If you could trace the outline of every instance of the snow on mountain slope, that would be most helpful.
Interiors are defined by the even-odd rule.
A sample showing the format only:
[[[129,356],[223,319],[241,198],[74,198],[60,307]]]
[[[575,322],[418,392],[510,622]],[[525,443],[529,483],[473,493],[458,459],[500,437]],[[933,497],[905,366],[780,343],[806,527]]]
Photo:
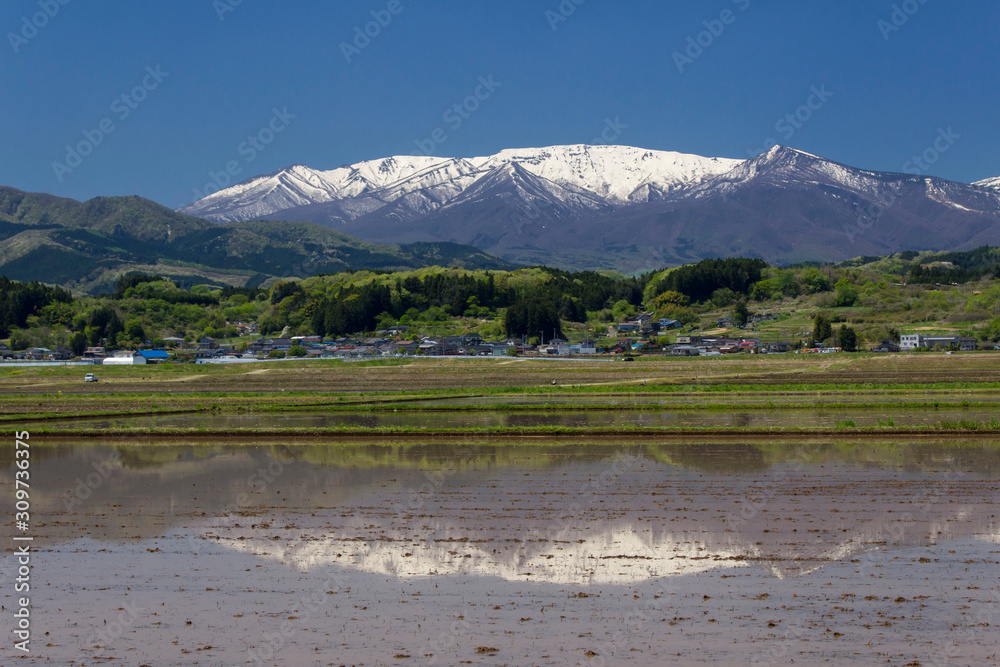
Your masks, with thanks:
[[[691,186],[728,171],[742,161],[733,159],[704,157],[623,146],[570,145],[541,148],[507,149],[494,155],[467,159],[420,156],[400,156],[368,161],[322,172],[298,164],[271,174],[246,180],[179,209],[183,212],[217,220],[233,221],[258,218],[295,207],[353,199],[357,205],[337,206],[338,217],[353,219],[374,211],[389,203],[405,198],[395,210],[404,209],[413,214],[425,213],[450,202],[475,184],[514,165],[533,175],[583,196],[590,194],[608,204],[623,204],[645,201]]]
[[[930,176],[859,169],[780,145],[748,160],[712,158],[624,146],[570,145],[504,150],[494,155],[469,158],[398,156],[320,171],[299,165],[240,183],[179,210],[218,221],[273,219],[315,222],[375,243],[449,242],[473,245],[512,262],[553,265],[562,268],[603,268],[632,271],[720,256],[754,256],[778,263],[817,259],[831,260],[917,249],[962,249],[1000,242],[1000,178],[969,185]]]
[[[419,156],[400,156],[362,162],[326,171],[318,171],[302,165],[295,165],[271,174],[252,178],[208,196],[181,209],[203,217],[230,221],[255,219],[280,210],[322,202],[363,197],[421,172],[433,169],[448,159]]]
[[[570,210],[583,211],[595,211],[609,208],[607,202],[602,198],[579,186],[548,179],[532,171],[518,161],[501,162],[486,173],[469,187],[447,203],[443,208],[456,207],[473,202],[485,200],[498,194],[524,201],[538,200],[559,202],[560,206]]]
[[[529,172],[558,184],[572,186],[616,202],[631,201],[635,192],[644,186],[651,186],[665,192],[700,182],[711,176],[725,173],[742,161],[734,159],[710,158],[673,152],[650,150],[626,146],[602,146],[571,145],[532,149],[506,149],[488,158],[479,158],[485,168],[509,164],[518,164]]]
[[[1000,176],[997,177],[989,178],[978,181],[973,183],[973,185],[992,188],[996,189],[1000,189]]]
[[[700,185],[690,190],[690,196],[700,197],[709,193],[716,194],[751,184],[766,182],[771,185],[835,183],[839,186],[863,194],[877,194],[881,180],[881,173],[848,167],[799,150],[777,145],[758,156],[740,163],[726,173],[705,179]]]

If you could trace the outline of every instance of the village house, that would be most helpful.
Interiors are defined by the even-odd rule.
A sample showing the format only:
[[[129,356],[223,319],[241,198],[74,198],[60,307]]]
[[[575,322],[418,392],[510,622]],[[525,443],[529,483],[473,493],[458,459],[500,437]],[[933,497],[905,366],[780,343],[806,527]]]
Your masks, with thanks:
[[[247,346],[247,351],[253,354],[261,353],[266,354],[272,351],[286,351],[292,347],[292,340],[285,338],[259,338]]]
[[[170,355],[165,350],[141,350],[139,353],[145,358],[147,363],[162,363],[168,360]]]
[[[251,322],[247,323],[241,322],[235,322],[234,325],[240,336],[254,334],[258,332],[258,326],[256,322]],[[227,324],[231,324],[228,321]]]
[[[698,336],[690,335],[678,335],[676,342],[677,344],[690,345],[696,346],[703,342],[702,337]]]
[[[454,350],[457,346],[440,342],[432,341],[430,342],[425,342],[420,344],[418,348],[419,353],[427,355],[433,355],[438,356],[450,354],[455,354]]]
[[[900,348],[904,350],[910,350],[918,348],[924,348],[933,349],[937,347],[948,350],[968,349],[972,350],[976,349],[976,340],[969,338],[965,338],[955,335],[926,336],[919,334],[905,334],[900,337]],[[964,342],[966,347],[962,348]]]
[[[506,342],[495,341],[490,343],[491,353],[492,356],[507,356],[509,349],[511,349],[512,345]]]
[[[56,361],[65,361],[74,358],[75,356],[70,348],[63,346],[61,346],[52,351],[49,358]]]
[[[924,336],[922,340],[922,346],[931,349],[939,346],[944,349],[949,349],[954,350],[959,349],[962,341],[962,337],[957,335],[946,335],[944,336]]]
[[[900,346],[888,339],[883,339],[880,344],[872,348],[872,351],[878,353],[894,353],[900,351]]]
[[[416,341],[404,341],[389,344],[390,351],[392,354],[411,355],[416,353],[419,345]]]

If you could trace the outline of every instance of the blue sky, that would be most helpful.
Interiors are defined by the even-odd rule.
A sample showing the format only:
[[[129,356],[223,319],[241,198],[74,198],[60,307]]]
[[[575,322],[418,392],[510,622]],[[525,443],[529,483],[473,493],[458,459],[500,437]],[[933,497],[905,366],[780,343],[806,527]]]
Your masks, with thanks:
[[[656,149],[741,158],[779,142],[857,167],[895,172],[932,147],[941,130],[954,137],[926,168],[926,173],[965,182],[1000,175],[1000,3],[988,0],[824,1],[707,0],[702,2],[559,0],[448,3],[430,0],[270,3],[254,0],[176,0],[168,3],[8,0],[0,5],[0,184],[80,199],[101,195],[139,194],[174,208],[189,202],[214,182],[232,182],[297,163],[323,169],[394,154],[487,155],[503,148],[592,142],[596,139]]]

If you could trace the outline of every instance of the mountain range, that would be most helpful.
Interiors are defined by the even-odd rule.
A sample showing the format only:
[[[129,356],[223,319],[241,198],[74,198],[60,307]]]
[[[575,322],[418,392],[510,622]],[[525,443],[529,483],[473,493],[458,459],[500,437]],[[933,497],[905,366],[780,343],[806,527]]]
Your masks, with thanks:
[[[185,286],[196,284],[255,286],[283,277],[304,277],[353,269],[413,269],[436,265],[483,269],[507,269],[513,266],[475,248],[444,242],[391,245],[366,242],[325,227],[305,222],[250,221],[224,225],[180,213],[141,197],[99,197],[84,202],[0,186],[0,274],[19,281],[37,280],[91,293],[112,290],[119,275],[133,270],[163,275]]]
[[[572,145],[504,150],[492,156],[469,158],[398,156],[362,162],[323,172],[300,164],[246,180],[177,210],[223,223],[265,219],[315,222],[375,243],[448,242],[471,245],[511,262],[549,265],[571,269],[613,269],[630,272],[722,256],[750,256],[781,264],[808,260],[835,261],[863,255],[882,255],[905,250],[961,250],[1000,242],[1000,177],[969,185],[921,174],[878,172],[848,166],[781,145],[747,160],[705,157],[624,146]]]

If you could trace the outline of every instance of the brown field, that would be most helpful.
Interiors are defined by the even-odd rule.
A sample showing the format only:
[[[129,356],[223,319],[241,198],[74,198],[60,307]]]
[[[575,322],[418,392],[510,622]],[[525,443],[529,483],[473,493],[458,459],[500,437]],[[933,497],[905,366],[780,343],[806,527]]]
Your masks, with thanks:
[[[1000,354],[986,352],[948,355],[934,353],[886,355],[771,355],[704,358],[637,358],[632,363],[605,360],[565,361],[522,359],[437,358],[351,363],[336,361],[268,362],[249,365],[184,365],[117,367],[29,367],[0,369],[0,395],[70,393],[75,394],[224,392],[405,392],[547,387],[553,385],[622,385],[637,384],[700,385],[727,384],[753,387],[762,384],[911,384],[1000,382]],[[82,375],[93,370],[102,381],[84,385]]]
[[[905,401],[977,402],[985,408],[995,404],[1000,384],[1000,353],[947,354],[773,355],[694,358],[637,357],[634,361],[440,358],[353,362],[331,361],[284,361],[231,365],[27,367],[0,369],[0,421],[33,426],[40,434],[87,430],[75,420],[155,415],[348,410],[406,410],[412,403],[451,399],[463,399],[465,406],[442,405],[442,409],[502,410],[497,401],[528,397],[541,401],[560,400],[565,410],[597,409],[617,409],[623,400],[661,402],[653,410],[703,409],[736,404],[752,409],[799,408],[846,399],[863,407],[883,407],[888,417],[895,403]],[[346,439],[400,437],[405,430],[420,434],[416,437],[435,437],[425,429],[399,429],[370,432],[335,429],[212,429],[210,438],[250,438],[258,442],[284,434],[304,438]],[[562,433],[575,440],[583,436],[571,429],[551,429],[546,433],[511,430],[471,429],[480,440],[501,437],[542,438]],[[170,439],[184,435],[183,429],[125,427],[117,435],[140,438],[155,431]],[[755,438],[803,437],[803,429],[736,429]],[[653,437],[628,430],[583,430],[594,438]],[[676,437],[722,437],[722,433],[676,428]],[[813,429],[810,433],[835,439],[845,437],[842,432]],[[994,435],[995,425],[977,425],[980,436]],[[99,383],[83,383],[85,372],[96,372]],[[441,431],[441,438],[465,437],[459,432]],[[903,426],[880,433],[910,434]],[[668,430],[650,429],[664,437]],[[494,403],[478,403],[489,396]],[[104,428],[101,437],[112,435]],[[203,427],[198,433],[210,437]]]

